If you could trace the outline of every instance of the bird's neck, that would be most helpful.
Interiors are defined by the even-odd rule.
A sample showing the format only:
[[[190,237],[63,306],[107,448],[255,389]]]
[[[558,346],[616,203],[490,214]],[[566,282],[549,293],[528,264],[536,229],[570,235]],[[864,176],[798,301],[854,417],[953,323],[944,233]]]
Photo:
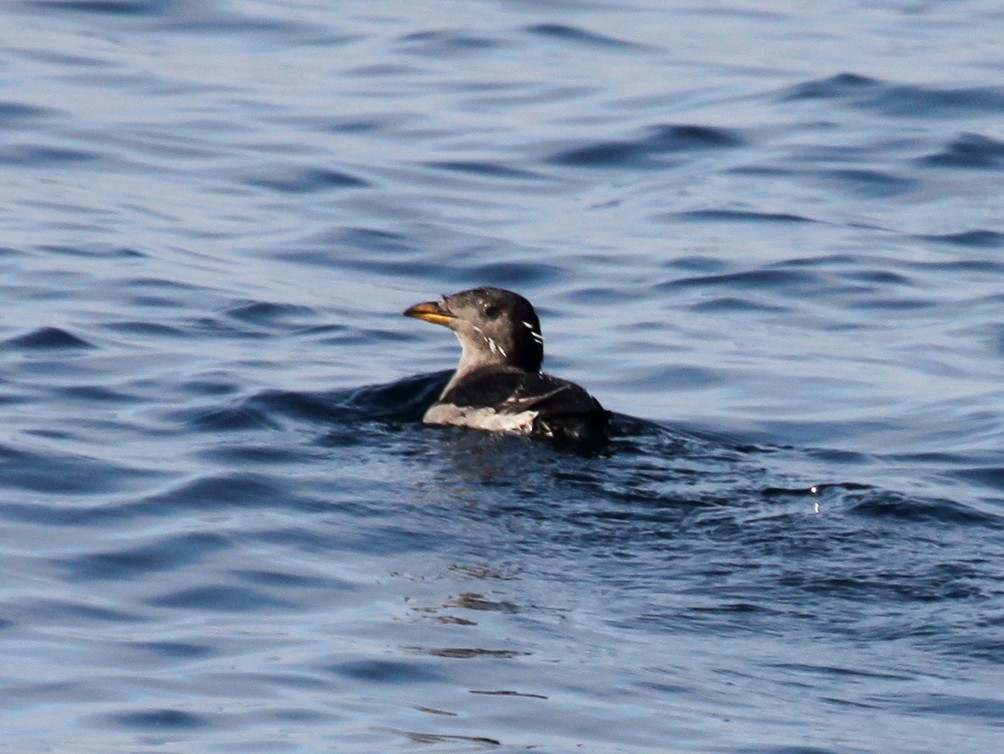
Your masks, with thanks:
[[[493,353],[488,349],[474,349],[462,343],[462,351],[459,363],[452,377],[443,390],[441,397],[446,395],[461,380],[475,370],[489,366],[501,366],[506,363],[501,354]]]

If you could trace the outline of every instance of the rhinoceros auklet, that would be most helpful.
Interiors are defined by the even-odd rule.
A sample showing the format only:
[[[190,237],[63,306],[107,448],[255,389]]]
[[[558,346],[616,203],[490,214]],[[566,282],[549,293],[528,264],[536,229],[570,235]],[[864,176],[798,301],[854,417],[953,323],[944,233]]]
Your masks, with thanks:
[[[462,352],[458,366],[439,398],[424,414],[424,423],[449,424],[491,431],[503,431],[548,437],[559,441],[591,444],[604,440],[609,414],[594,397],[574,383],[542,373],[543,343],[538,317],[529,301],[514,292],[494,287],[482,287],[445,296],[436,301],[420,303],[405,310],[404,315],[447,326],[454,331],[461,344]]]

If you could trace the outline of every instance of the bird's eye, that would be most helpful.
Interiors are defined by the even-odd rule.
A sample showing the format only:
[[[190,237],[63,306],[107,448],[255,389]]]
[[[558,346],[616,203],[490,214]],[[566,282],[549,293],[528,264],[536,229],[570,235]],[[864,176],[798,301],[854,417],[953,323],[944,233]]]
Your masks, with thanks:
[[[483,311],[485,316],[489,319],[493,319],[497,318],[500,312],[499,307],[490,304],[485,306]]]

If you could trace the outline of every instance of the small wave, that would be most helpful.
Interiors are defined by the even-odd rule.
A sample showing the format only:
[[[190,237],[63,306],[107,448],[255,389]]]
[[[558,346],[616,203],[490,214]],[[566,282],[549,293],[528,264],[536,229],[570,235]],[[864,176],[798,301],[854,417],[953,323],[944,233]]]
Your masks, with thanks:
[[[848,510],[856,514],[874,518],[893,519],[906,522],[990,526],[998,528],[1004,524],[1001,519],[960,502],[948,499],[927,499],[920,497],[909,497],[887,490],[867,487],[861,491],[860,487],[856,490],[850,489],[844,501]],[[830,485],[835,488],[851,489],[843,485]]]
[[[100,385],[85,384],[62,387],[55,389],[54,393],[65,399],[90,403],[94,402],[101,403],[135,403],[138,399],[129,394]]]
[[[37,622],[39,618],[59,625],[69,625],[81,622],[90,622],[120,624],[125,623],[140,623],[146,619],[142,615],[124,610],[99,606],[86,599],[55,599],[42,598],[38,599],[28,599],[12,605],[8,603],[8,611],[15,614],[23,612],[31,617],[33,623]]]
[[[423,274],[438,278],[437,271],[444,276],[455,271],[457,265],[435,264],[428,257],[415,253],[415,249],[405,236],[375,229],[350,227],[333,232],[319,233],[303,242],[301,246],[287,247],[285,251],[275,252],[274,256],[292,262],[337,270],[347,268],[379,273],[384,271],[394,275]]]
[[[1004,233],[985,229],[978,229],[959,233],[927,235],[917,236],[922,239],[935,242],[977,248],[998,248],[1004,245]],[[997,265],[997,263],[990,262],[985,264]]]
[[[3,488],[53,494],[58,500],[50,506],[41,506],[36,510],[16,502],[0,504],[0,516],[5,511],[16,516],[18,512],[28,514],[28,520],[61,524],[64,513],[75,520],[79,508],[64,506],[64,501],[58,499],[68,495],[97,496],[129,489],[135,482],[148,480],[154,474],[141,469],[81,455],[61,454],[48,450],[33,450],[0,445],[0,476]]]
[[[129,579],[149,572],[166,571],[196,563],[213,553],[230,546],[229,539],[219,534],[204,532],[192,532],[165,537],[154,543],[111,551],[85,554],[57,561],[57,565],[67,571],[68,578],[73,581],[112,580]]]
[[[192,730],[209,726],[211,722],[205,716],[170,708],[154,709],[114,714],[105,718],[116,725],[131,728],[146,730],[153,732]]]
[[[470,33],[458,30],[431,30],[406,34],[397,40],[407,48],[407,52],[428,57],[454,57],[459,54],[472,54],[502,46],[503,42],[495,38]]]
[[[565,273],[564,268],[553,264],[537,261],[539,262],[493,262],[472,267],[469,272],[465,274],[465,279],[472,284],[482,285],[517,286],[523,286],[533,283],[545,283],[557,279]]]
[[[7,165],[23,167],[52,167],[69,163],[81,163],[97,161],[103,158],[98,152],[39,144],[23,144],[7,146],[0,149],[0,165]]]
[[[356,588],[352,583],[329,576],[305,575],[288,571],[282,571],[274,569],[239,569],[229,572],[235,577],[243,581],[267,588],[288,589],[317,588],[327,593],[333,590],[351,590]]]
[[[976,482],[983,485],[1000,492],[1004,492],[1004,466],[987,466],[985,467],[975,467],[960,469],[952,472],[952,476],[958,478]],[[1004,332],[1002,332],[1000,340],[1000,350],[1004,353]]]
[[[686,220],[716,222],[788,223],[813,223],[818,221],[799,215],[784,213],[715,209],[708,209],[669,213],[662,216],[663,219],[672,220]]]
[[[160,16],[176,4],[176,0],[29,0],[29,4],[36,5],[46,9],[69,11],[114,16]]]
[[[256,429],[278,429],[280,425],[273,421],[264,413],[246,405],[233,405],[228,406],[205,408],[192,408],[168,414],[171,420],[193,431],[210,432],[229,432]]]
[[[505,659],[512,659],[530,655],[530,652],[518,650],[472,647],[435,647],[407,646],[402,649],[420,654],[424,654],[435,657],[443,657],[453,659],[475,659],[482,658]]]
[[[931,166],[988,170],[1001,168],[1004,164],[1004,142],[976,134],[966,133],[954,140],[938,153],[919,158],[919,163]]]
[[[438,682],[446,679],[438,666],[426,661],[408,661],[373,659],[353,660],[328,666],[326,670],[336,675],[355,681],[363,681],[377,683],[402,684]]]
[[[843,73],[832,77],[801,83],[783,92],[779,98],[783,101],[816,100],[842,100],[851,106],[889,116],[914,118],[963,116],[980,113],[1004,113],[1004,87],[979,87],[949,88],[918,85],[898,85],[852,73]]]
[[[496,748],[502,745],[502,740],[486,736],[476,736],[457,734],[448,734],[425,732],[409,730],[402,730],[388,729],[406,739],[411,743],[418,744],[448,746],[452,748],[457,744],[462,744],[469,747],[476,747],[481,751],[486,747]]]
[[[432,168],[480,176],[495,179],[518,180],[539,180],[543,177],[539,172],[509,167],[499,163],[488,161],[460,160],[448,160],[446,161],[431,161],[424,164]]]
[[[10,101],[0,101],[0,129],[11,130],[35,125],[37,121],[63,114],[61,111],[50,108]]]
[[[29,333],[9,339],[3,342],[3,347],[30,351],[39,350],[80,350],[93,349],[94,345],[64,329],[56,327],[49,326],[37,329]]]
[[[182,329],[158,322],[129,320],[125,321],[103,323],[102,327],[107,330],[127,335],[138,335],[147,338],[159,337],[180,338],[185,338],[189,335]]]
[[[196,611],[245,612],[256,610],[279,609],[290,609],[294,607],[293,603],[247,587],[224,584],[212,584],[174,591],[145,600],[146,604],[155,607],[179,608]]]
[[[635,140],[603,141],[557,152],[546,158],[548,162],[564,166],[594,168],[611,167],[633,167],[648,168],[665,166],[659,157],[665,155],[739,147],[745,143],[745,139],[737,132],[697,125],[659,125],[648,128],[644,135]]]
[[[663,390],[673,390],[704,389],[723,384],[727,381],[725,376],[720,372],[713,369],[677,364],[634,370],[630,379],[625,378],[624,384],[630,387],[643,386],[658,387]]]
[[[157,492],[107,511],[107,515],[128,518],[142,515],[165,516],[182,511],[200,511],[223,510],[231,508],[250,509],[259,507],[280,506],[300,507],[307,504],[303,499],[299,498],[286,486],[281,486],[276,477],[250,472],[232,472],[207,475],[173,487],[165,491]]]
[[[203,659],[215,655],[215,650],[207,645],[188,642],[174,641],[150,641],[131,644],[130,647],[148,652],[162,658],[177,660],[194,660]]]
[[[408,237],[404,235],[384,230],[364,227],[348,227],[338,230],[330,240],[336,243],[365,250],[387,252],[415,251],[414,247]]]
[[[920,181],[895,175],[887,171],[864,169],[834,169],[819,171],[813,174],[825,180],[832,181],[850,189],[856,195],[868,198],[876,198],[897,196],[916,190],[920,185]]]
[[[763,312],[778,313],[790,311],[790,308],[771,303],[760,302],[747,298],[742,298],[731,296],[725,296],[699,301],[691,305],[689,309],[695,312]]]
[[[261,325],[274,326],[292,319],[303,317],[313,319],[317,314],[308,307],[289,304],[281,304],[265,301],[249,301],[230,308],[226,312],[226,316],[245,322],[249,322]]]
[[[959,116],[982,113],[997,113],[1004,112],[1004,88],[992,87],[948,88],[932,87],[916,85],[902,85],[889,87],[879,94],[862,102],[863,106],[887,115],[913,118],[922,117]]]
[[[159,517],[172,515],[182,511],[205,511],[238,508],[244,509],[273,506],[299,508],[310,507],[315,501],[298,496],[288,488],[281,489],[271,482],[276,478],[249,472],[233,472],[205,476],[166,489],[142,495],[131,494],[125,502],[104,502],[91,506],[75,503],[14,502],[0,503],[0,516],[9,520],[30,522],[48,526],[105,526],[113,522],[147,516]],[[47,457],[47,465],[38,472],[4,473],[5,486],[49,493],[91,495],[109,490],[119,492],[133,485],[136,480],[147,482],[152,475],[96,463],[84,473],[56,458]]]
[[[851,280],[875,284],[879,286],[909,286],[914,285],[914,281],[908,276],[888,270],[870,269],[845,272],[844,277]]]
[[[524,27],[523,31],[530,34],[556,39],[563,42],[570,42],[600,48],[633,50],[641,48],[641,45],[619,39],[609,36],[587,31],[578,27],[559,23],[544,23]]]
[[[788,289],[809,286],[817,287],[824,284],[823,279],[818,275],[802,270],[791,270],[774,268],[682,278],[658,284],[654,288],[661,290],[690,287],[723,286],[740,289]]]
[[[289,418],[314,422],[327,422],[335,420],[340,416],[337,407],[341,405],[343,393],[337,393],[332,396],[324,394],[274,390],[269,389],[260,392],[242,402],[242,407],[264,417]]]
[[[191,429],[210,432],[251,430],[264,428],[279,429],[289,420],[308,423],[328,428],[351,427],[374,423],[388,425],[420,422],[425,411],[440,393],[453,372],[445,371],[429,375],[418,375],[389,383],[323,393],[314,393],[268,389],[219,407],[187,409],[173,414],[173,420],[182,422]],[[225,452],[262,459],[276,457],[260,446],[229,448]]]
[[[55,11],[103,16],[108,23],[117,20],[127,23],[135,19],[158,19],[160,28],[170,32],[230,34],[280,34],[286,39],[316,43],[317,37],[323,37],[328,44],[337,44],[338,38],[317,26],[290,21],[285,18],[270,18],[260,13],[241,13],[219,9],[217,3],[186,2],[182,0],[25,0],[24,5],[38,8],[40,13],[51,13]]]
[[[346,172],[331,169],[311,168],[303,168],[295,169],[287,168],[270,170],[266,174],[251,176],[244,179],[245,184],[272,190],[280,193],[299,194],[315,193],[335,189],[349,189],[370,187],[370,183],[364,179]]]
[[[863,92],[873,91],[884,86],[879,80],[853,73],[845,72],[828,78],[813,80],[798,84],[784,91],[780,97],[782,101],[789,101],[844,98],[852,94],[859,95]]]
[[[115,259],[132,260],[146,258],[144,252],[128,246],[107,246],[103,245],[87,246],[75,246],[60,244],[47,244],[37,247],[46,253],[78,258]]]

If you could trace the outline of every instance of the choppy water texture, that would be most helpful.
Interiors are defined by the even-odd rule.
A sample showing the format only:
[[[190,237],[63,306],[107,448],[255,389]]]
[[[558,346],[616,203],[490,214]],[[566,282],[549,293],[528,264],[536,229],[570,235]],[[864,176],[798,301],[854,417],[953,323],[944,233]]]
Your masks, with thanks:
[[[998,2],[743,3],[214,1],[210,0],[13,0],[0,7],[0,404],[1,750],[15,752],[777,752],[993,752],[1004,739],[1004,389],[1004,87],[1004,16]],[[551,371],[584,384],[617,414],[611,445],[592,457],[562,453],[539,442],[420,425],[458,352],[450,333],[400,316],[405,306],[478,283],[514,287],[539,305]]]

